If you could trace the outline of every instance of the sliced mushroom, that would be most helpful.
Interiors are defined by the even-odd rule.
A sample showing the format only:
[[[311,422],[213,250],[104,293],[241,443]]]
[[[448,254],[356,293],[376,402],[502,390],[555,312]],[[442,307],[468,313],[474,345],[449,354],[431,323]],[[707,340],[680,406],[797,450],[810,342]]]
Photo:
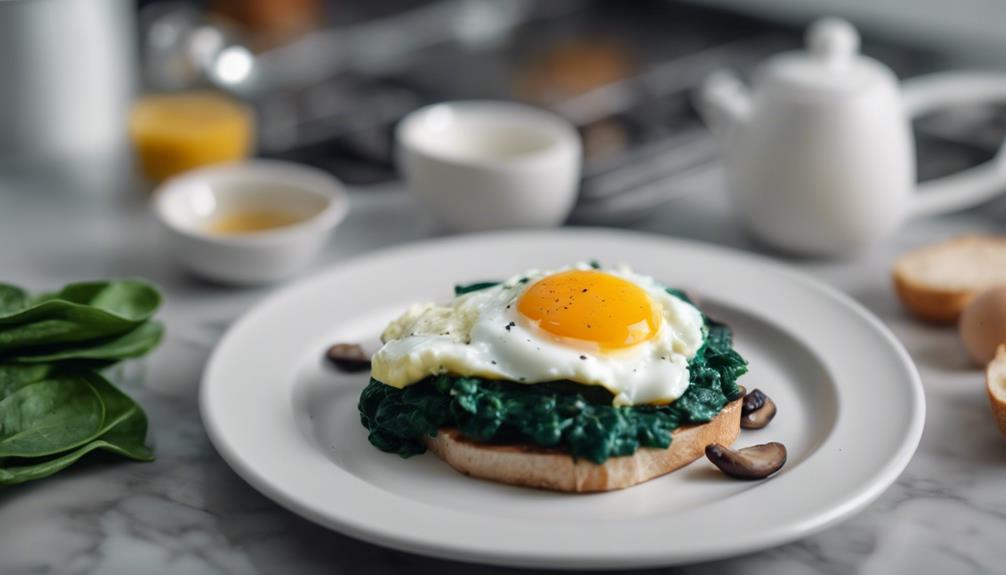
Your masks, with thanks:
[[[707,458],[722,471],[732,477],[743,479],[763,479],[773,474],[783,467],[787,458],[787,451],[783,444],[775,442],[752,446],[738,450],[734,450],[717,443],[708,445],[705,450]]]
[[[775,416],[777,412],[776,406],[772,400],[759,389],[755,389],[744,396],[741,419],[741,427],[747,429],[760,429],[766,426]]]
[[[371,365],[369,356],[359,344],[341,343],[330,346],[326,352],[325,356],[327,360],[339,369],[346,372],[354,373],[369,370]]]

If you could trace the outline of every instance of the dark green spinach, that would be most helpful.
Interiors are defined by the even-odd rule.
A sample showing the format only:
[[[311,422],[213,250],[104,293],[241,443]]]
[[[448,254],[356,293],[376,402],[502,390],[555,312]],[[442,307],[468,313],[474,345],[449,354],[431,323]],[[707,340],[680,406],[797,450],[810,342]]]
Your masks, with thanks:
[[[132,330],[120,335],[83,342],[51,346],[40,346],[7,358],[20,363],[43,363],[68,360],[93,360],[114,361],[142,356],[149,352],[157,346],[163,336],[164,328],[160,322],[150,320]]]
[[[160,294],[148,283],[132,280],[117,281],[70,284],[57,293],[31,297],[18,287],[7,285],[0,286],[0,353],[7,355],[43,345],[55,345],[84,341],[125,334],[150,319],[160,304]]]
[[[153,461],[153,452],[144,444],[147,431],[147,418],[143,411],[134,403],[132,409],[128,410],[101,436],[78,447],[52,457],[34,458],[16,458],[0,459],[0,485],[12,485],[49,476],[69,466],[91,452],[101,450],[139,461]]]
[[[21,387],[0,400],[0,457],[49,455],[87,442],[100,435],[106,417],[105,406],[96,389],[83,379],[75,375],[44,379]]]
[[[458,296],[492,287],[501,283],[497,281],[485,281],[483,282],[478,282],[467,284],[459,284],[455,285],[454,290],[455,296]]]
[[[0,486],[46,477],[68,466],[94,450],[101,450],[138,460],[152,460],[152,452],[144,445],[148,420],[137,403],[93,369],[150,352],[160,342],[164,327],[151,319],[162,299],[154,287],[135,280],[70,284],[57,293],[34,296],[15,286],[0,284]]]
[[[690,386],[680,398],[670,405],[611,406],[612,396],[604,389],[565,381],[531,385],[448,375],[431,377],[403,389],[396,389],[372,379],[361,395],[359,406],[362,424],[370,431],[369,440],[380,449],[406,457],[424,452],[421,437],[435,434],[440,427],[452,426],[471,439],[487,443],[516,442],[563,450],[575,457],[602,463],[610,457],[633,454],[639,447],[665,448],[670,444],[672,431],[683,424],[708,422],[728,403],[742,394],[735,380],[747,370],[747,363],[732,347],[732,335],[728,326],[705,317],[706,337],[703,345],[689,364]]]

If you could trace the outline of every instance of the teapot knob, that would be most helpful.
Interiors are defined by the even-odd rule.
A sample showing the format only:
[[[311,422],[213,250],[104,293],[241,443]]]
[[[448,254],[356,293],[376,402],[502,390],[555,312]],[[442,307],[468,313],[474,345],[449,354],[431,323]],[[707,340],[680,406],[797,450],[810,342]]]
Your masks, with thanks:
[[[816,21],[809,27],[806,38],[808,50],[814,58],[836,68],[848,65],[858,53],[860,40],[857,30],[846,20],[835,18],[825,18]]]

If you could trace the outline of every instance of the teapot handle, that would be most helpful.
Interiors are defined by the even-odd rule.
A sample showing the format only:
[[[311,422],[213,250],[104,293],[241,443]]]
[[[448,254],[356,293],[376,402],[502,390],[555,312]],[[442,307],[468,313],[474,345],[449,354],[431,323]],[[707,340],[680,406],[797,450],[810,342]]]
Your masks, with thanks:
[[[928,75],[908,80],[903,83],[902,96],[909,117],[915,117],[950,106],[992,102],[1006,103],[1006,74],[991,72],[955,72]],[[919,185],[911,210],[913,216],[922,216],[946,213],[966,208],[990,199],[1006,190],[1006,146],[1001,146],[995,157],[987,162],[952,175],[925,182]]]

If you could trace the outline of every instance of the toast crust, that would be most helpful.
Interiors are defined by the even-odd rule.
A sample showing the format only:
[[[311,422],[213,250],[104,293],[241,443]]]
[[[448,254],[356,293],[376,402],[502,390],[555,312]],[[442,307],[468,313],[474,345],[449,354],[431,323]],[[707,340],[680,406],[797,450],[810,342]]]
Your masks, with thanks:
[[[917,318],[930,323],[946,325],[955,323],[966,306],[976,295],[975,290],[951,290],[935,288],[915,281],[901,273],[896,269],[893,278],[896,294],[906,309]]]
[[[939,262],[945,262],[949,253],[957,262],[962,262],[971,269],[1000,268],[989,261],[998,261],[1006,256],[1006,237],[986,234],[967,234],[905,253],[896,260],[892,272],[895,291],[905,308],[918,319],[935,324],[954,324],[966,306],[977,294],[985,289],[1006,283],[1006,274],[992,274],[979,280],[962,281],[948,288],[947,282],[934,282],[918,275],[918,264],[924,262],[930,266],[939,266],[939,273],[945,278],[955,278],[954,269],[943,269]],[[995,254],[996,258],[990,259],[990,254]]]
[[[458,471],[466,475],[508,484],[566,492],[599,492],[623,489],[663,475],[687,465],[703,455],[705,447],[713,442],[730,446],[739,435],[742,398],[727,404],[721,412],[708,423],[682,426],[673,432],[671,445],[667,449],[641,448],[633,455],[609,458],[603,465],[583,460],[574,460],[567,452],[527,445],[500,445],[479,443],[465,438],[455,428],[442,428],[435,437],[428,437],[424,440],[430,450]]]

